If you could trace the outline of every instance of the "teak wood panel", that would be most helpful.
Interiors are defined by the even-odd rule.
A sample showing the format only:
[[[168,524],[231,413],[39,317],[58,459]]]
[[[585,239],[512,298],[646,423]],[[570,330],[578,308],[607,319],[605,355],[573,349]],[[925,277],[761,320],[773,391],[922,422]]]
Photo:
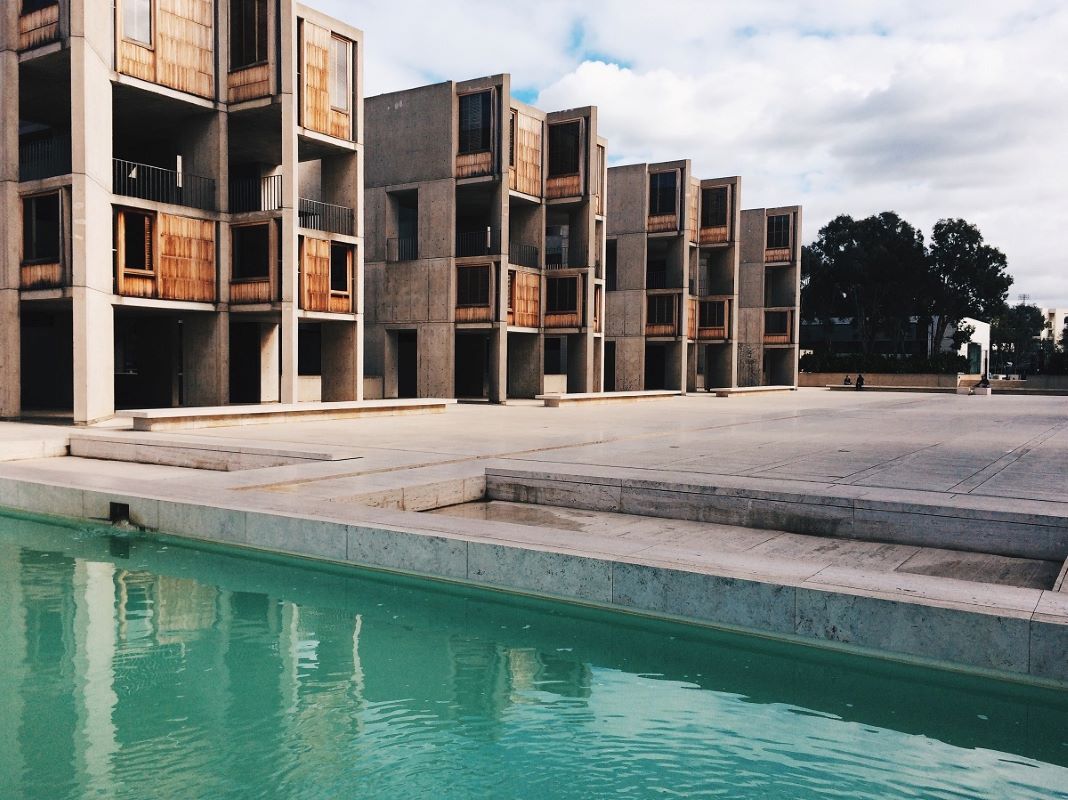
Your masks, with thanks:
[[[727,336],[726,327],[703,327],[698,329],[698,334],[697,338],[700,340],[726,340]]]
[[[676,214],[662,214],[660,215],[649,215],[647,223],[647,229],[649,233],[678,231],[678,218]]]
[[[676,294],[672,294],[672,321],[665,323],[653,323],[646,320],[645,330],[646,336],[653,337],[673,337],[678,335],[679,303],[682,295]]]
[[[700,184],[696,182],[691,182],[689,189],[689,198],[687,228],[689,235],[689,241],[694,242],[698,242],[699,210]]]
[[[329,82],[330,78],[330,50],[333,37],[330,31],[305,20],[302,24],[303,36],[303,62],[302,66],[303,84],[302,124],[305,128],[340,139],[352,140],[352,113],[353,100],[349,97],[349,111],[341,111],[332,107],[330,100]],[[349,42],[350,61],[356,44]],[[351,74],[350,91],[356,76]]]
[[[697,339],[698,333],[698,300],[691,298],[687,302],[688,309],[687,324],[687,338],[691,340]]]
[[[330,266],[331,246],[329,240],[304,238],[302,243],[300,281],[300,308],[307,311],[325,312],[329,310],[330,280]]]
[[[546,199],[577,197],[582,195],[582,178],[581,174],[551,177],[547,179],[546,186]]]
[[[274,290],[273,281],[269,278],[238,280],[230,282],[230,301],[231,305],[250,304],[258,304],[274,302],[278,299],[277,294]]]
[[[52,41],[58,38],[59,32],[59,15],[60,11],[58,3],[21,16],[18,23],[19,39],[18,46],[19,50],[27,50]]]
[[[214,302],[216,289],[215,270],[215,222],[159,213],[157,218],[159,249],[158,275],[159,279],[158,296],[162,299],[202,302]]]
[[[473,153],[460,154],[456,155],[456,177],[461,178],[482,176],[492,174],[493,170],[493,154],[490,150]]]
[[[542,193],[543,121],[520,112],[515,112],[514,165],[511,169],[510,178],[510,188],[521,193],[540,197]]]
[[[260,64],[230,72],[228,78],[228,102],[236,103],[268,96],[272,93],[271,85],[272,65],[268,64]]]
[[[47,264],[34,264],[20,265],[20,288],[24,290],[30,290],[62,287],[64,283],[63,266],[59,263],[51,263]]]
[[[455,310],[455,323],[461,323],[488,322],[493,322],[493,308],[489,305],[485,306],[458,306]]]
[[[510,276],[510,293],[509,324],[519,327],[538,328],[540,324],[541,277],[538,273],[520,271],[511,271]]]
[[[602,331],[602,317],[601,313],[602,303],[602,287],[598,284],[594,289],[593,322],[593,330],[598,333]]]
[[[214,97],[214,13],[212,0],[155,0],[152,28],[153,42],[150,47],[124,38],[122,34],[122,9],[120,4],[116,14],[120,30],[117,39],[117,68],[119,72],[148,81],[206,98]]]
[[[786,248],[768,248],[765,252],[765,263],[779,263],[792,261],[792,249],[788,247]]]
[[[700,244],[704,245],[709,244],[721,244],[729,242],[729,230],[728,226],[717,226],[713,227],[704,227],[700,229]]]

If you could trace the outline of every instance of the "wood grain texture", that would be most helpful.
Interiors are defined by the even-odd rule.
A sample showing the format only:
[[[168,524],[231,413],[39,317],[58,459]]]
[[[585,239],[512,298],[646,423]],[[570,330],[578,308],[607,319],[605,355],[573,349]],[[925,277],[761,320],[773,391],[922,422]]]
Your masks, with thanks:
[[[688,194],[689,195],[687,229],[690,242],[698,242],[699,214],[700,184],[695,181],[691,181]]]
[[[728,226],[716,226],[714,227],[705,227],[700,229],[700,236],[699,243],[703,245],[712,244],[721,244],[729,242],[729,230]]]
[[[230,301],[231,305],[268,303],[279,300],[269,277],[263,279],[231,281],[230,286]]]
[[[117,70],[122,73],[205,98],[214,97],[214,5],[212,0],[157,0],[153,20],[153,47],[148,47],[120,36],[116,48]],[[121,28],[122,10],[120,1],[117,13]]]
[[[62,264],[57,263],[20,265],[20,289],[29,290],[63,287],[64,279]]]
[[[330,50],[333,37],[330,31],[305,20],[302,24],[303,36],[303,61],[302,65],[303,85],[302,124],[305,128],[340,139],[352,140],[351,99],[348,111],[341,111],[333,108],[330,99]],[[351,58],[354,45],[350,43],[349,53]]]
[[[308,311],[329,312],[330,280],[330,241],[305,237],[302,244],[300,279],[300,308]]]
[[[508,324],[520,327],[536,328],[540,326],[541,276],[537,273],[521,271],[510,271],[510,299]]]
[[[688,309],[687,324],[687,338],[691,340],[697,339],[698,331],[698,301],[691,297],[687,302]]]
[[[215,302],[216,295],[215,222],[195,219],[162,213],[157,216],[159,249],[158,270],[158,295],[160,299],[180,300],[194,302]]]
[[[546,186],[546,199],[564,198],[581,196],[582,192],[582,179],[581,175],[574,175],[551,177],[547,179]]]
[[[490,150],[481,152],[460,154],[456,155],[456,177],[461,178],[491,175],[493,171],[493,154]]]
[[[783,263],[792,261],[792,248],[768,248],[765,252],[765,263]]]
[[[59,37],[59,5],[55,4],[20,16],[18,23],[18,50],[27,50],[55,40]]]
[[[272,93],[271,81],[272,65],[268,64],[260,64],[230,72],[228,78],[228,103],[237,103],[268,96]]]
[[[528,195],[542,196],[543,121],[516,110],[515,114],[515,144],[514,165],[510,170],[510,188]]]
[[[660,215],[649,215],[647,222],[647,229],[649,233],[678,231],[678,216],[675,214],[662,214]]]

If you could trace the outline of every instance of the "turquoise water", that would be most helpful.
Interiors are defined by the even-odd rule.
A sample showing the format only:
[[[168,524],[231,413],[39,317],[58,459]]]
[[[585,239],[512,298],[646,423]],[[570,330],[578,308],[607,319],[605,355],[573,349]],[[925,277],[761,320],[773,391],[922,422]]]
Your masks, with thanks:
[[[518,798],[683,797],[778,798],[1068,798],[1068,694],[568,606],[356,571],[328,570],[157,541],[0,517],[0,798]]]

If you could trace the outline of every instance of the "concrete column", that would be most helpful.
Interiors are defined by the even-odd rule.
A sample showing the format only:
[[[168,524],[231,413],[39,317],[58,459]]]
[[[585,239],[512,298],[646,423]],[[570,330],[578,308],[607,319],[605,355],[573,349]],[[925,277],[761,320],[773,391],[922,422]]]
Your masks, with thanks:
[[[297,403],[299,398],[298,359],[299,264],[298,218],[299,178],[298,104],[297,80],[297,29],[296,6],[289,0],[280,0],[281,18],[281,63],[282,159],[281,170],[283,186],[282,196],[281,286],[282,290],[280,343],[281,351],[280,399],[282,403]]]
[[[229,399],[229,313],[213,313],[191,314],[183,318],[183,370],[185,382],[185,406],[214,406],[225,405]]]
[[[17,54],[14,49],[17,32],[18,3],[4,3],[0,13],[0,108],[6,110],[0,122],[0,417],[14,417],[20,414],[20,370],[19,251],[21,216],[18,193],[18,114],[12,111],[18,108],[19,79]]]
[[[260,403],[279,402],[280,398],[280,365],[281,325],[276,323],[265,323],[260,325]]]
[[[359,363],[362,353],[358,345],[358,324],[354,321],[324,323],[322,327],[322,401],[344,401],[360,399],[362,391],[362,376]]]
[[[73,291],[73,325],[74,421],[81,425],[112,417],[115,409],[114,382],[114,312],[110,295],[82,286],[74,286]]]

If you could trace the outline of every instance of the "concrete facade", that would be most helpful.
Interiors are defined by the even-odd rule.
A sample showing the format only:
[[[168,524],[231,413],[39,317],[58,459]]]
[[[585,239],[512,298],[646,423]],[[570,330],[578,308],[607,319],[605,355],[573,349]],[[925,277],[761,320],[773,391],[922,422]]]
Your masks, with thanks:
[[[697,180],[688,160],[612,167],[609,172],[605,389],[620,391],[659,389],[689,391],[762,386],[796,387],[800,261],[800,207],[741,211],[739,177]]]
[[[367,169],[365,226],[368,232],[366,373],[381,377],[383,397],[461,397],[503,402],[510,397],[532,397],[545,391],[598,391],[601,387],[605,170],[605,141],[597,136],[597,109],[590,107],[546,113],[513,98],[508,74],[461,82],[449,82],[368,98],[367,143],[375,154]]]
[[[22,14],[18,3],[6,3],[0,18],[0,203],[6,211],[0,217],[0,417],[54,413],[84,424],[108,418],[121,408],[221,405],[233,402],[296,402],[302,377],[315,379],[315,400],[362,400],[362,201],[363,137],[361,32],[287,0],[267,0],[257,17],[230,20],[231,4],[212,0],[163,5],[137,0],[62,0]]]

